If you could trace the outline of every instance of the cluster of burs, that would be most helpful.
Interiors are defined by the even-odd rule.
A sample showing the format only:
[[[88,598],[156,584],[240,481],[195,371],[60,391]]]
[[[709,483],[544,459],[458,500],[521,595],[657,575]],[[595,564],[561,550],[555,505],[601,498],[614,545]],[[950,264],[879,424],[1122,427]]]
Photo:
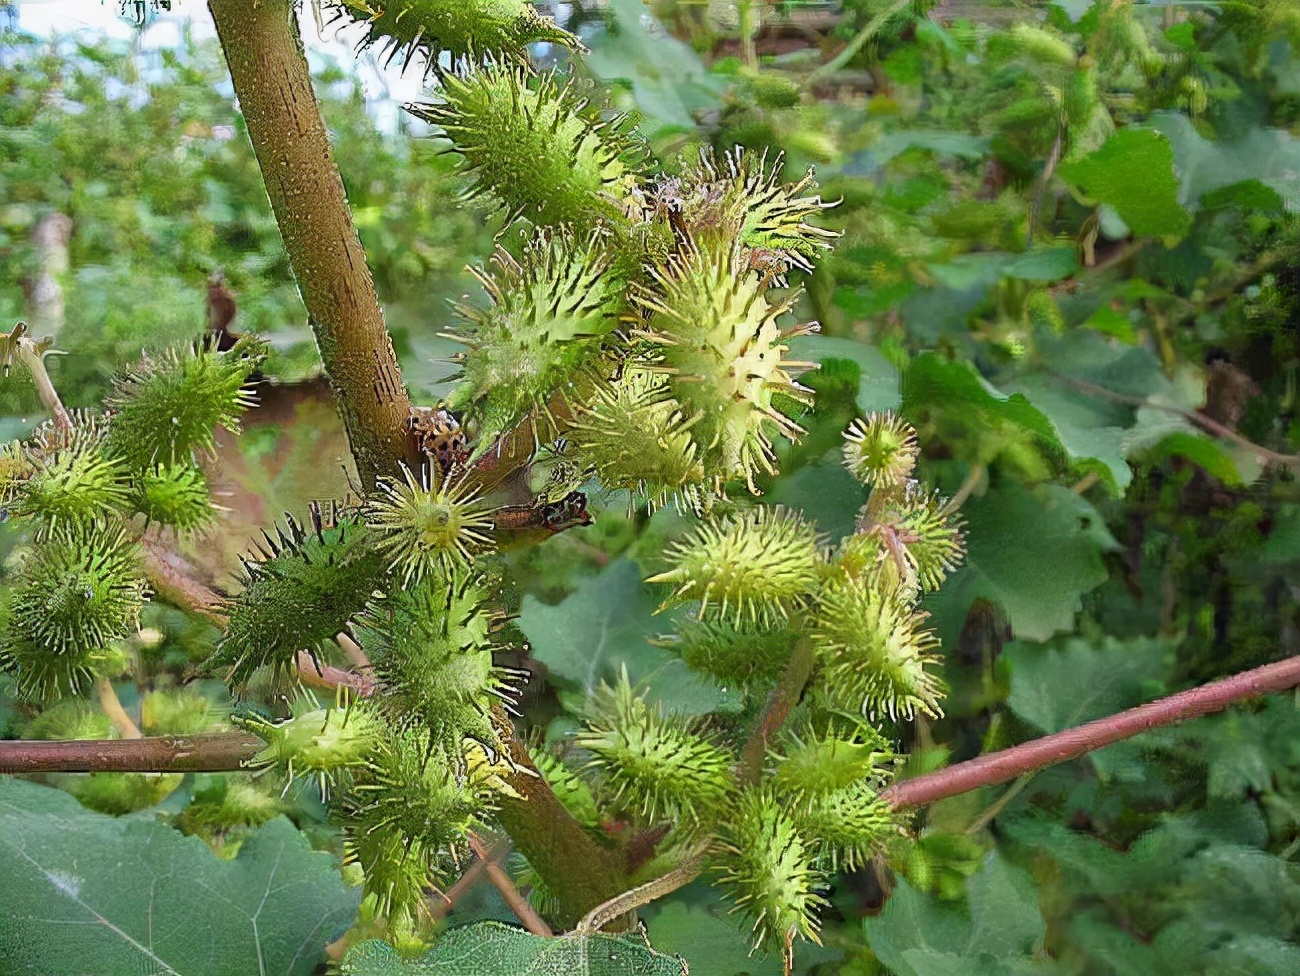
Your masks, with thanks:
[[[246,560],[242,590],[221,609],[225,628],[206,665],[238,691],[337,653],[341,634],[369,660],[369,695],[343,690],[328,707],[301,699],[288,720],[244,719],[267,742],[258,763],[317,780],[346,837],[346,859],[364,880],[364,911],[398,946],[415,947],[427,937],[426,891],[456,875],[471,831],[491,828],[498,805],[519,798],[508,713],[516,677],[492,660],[503,611],[491,564],[493,509],[474,473],[502,438],[526,435],[588,479],[652,506],[673,503],[699,521],[666,552],[667,605],[690,605],[668,643],[694,669],[745,695],[747,711],[699,723],[651,706],[624,680],[594,696],[585,726],[561,758],[539,747],[533,761],[571,813],[607,844],[613,819],[657,840],[626,878],[628,889],[698,855],[753,922],[759,942],[788,952],[796,937],[816,938],[816,915],[831,872],[873,858],[898,825],[879,795],[897,763],[880,724],[938,711],[943,688],[933,673],[935,641],[916,605],[961,559],[961,537],[942,501],[915,481],[916,432],[891,415],[856,420],[844,436],[845,465],[871,492],[849,537],[828,540],[800,513],[757,504],[758,483],[776,472],[778,439],[797,440],[812,399],[787,344],[814,327],[789,321],[798,296],[787,277],[807,271],[835,234],[814,224],[824,207],[809,176],[782,183],[779,160],[738,150],[681,161],[665,176],[628,120],[609,111],[575,75],[532,68],[525,45],[545,41],[581,54],[580,42],[520,0],[339,0],[331,13],[367,24],[370,43],[390,46],[438,75],[438,102],[409,108],[436,127],[460,157],[471,194],[495,202],[507,220],[497,255],[478,275],[489,301],[460,308],[463,378],[447,406],[465,415],[477,452],[465,464],[402,471],[361,502],[291,519]],[[212,516],[195,454],[211,447],[215,426],[234,427],[255,358],[244,346],[154,359],[119,383],[112,416],[75,418],[72,430],[49,428],[3,457],[8,508],[38,525],[6,604],[0,661],[27,695],[48,701],[122,672],[118,641],[135,627],[145,590],[137,515],[188,532]],[[779,722],[754,733],[778,703]]]

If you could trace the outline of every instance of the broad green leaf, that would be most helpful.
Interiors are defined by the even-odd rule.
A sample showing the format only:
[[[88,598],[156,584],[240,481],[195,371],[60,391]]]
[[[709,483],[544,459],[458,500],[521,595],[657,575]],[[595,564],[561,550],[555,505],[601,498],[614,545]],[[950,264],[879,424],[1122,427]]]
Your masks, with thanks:
[[[687,44],[674,38],[660,25],[647,15],[642,0],[612,0],[609,6],[618,31],[604,34],[584,60],[585,66],[603,81],[624,81],[629,85],[637,107],[642,114],[639,131],[651,138],[664,129],[694,129],[694,113],[715,103],[724,85],[708,71],[694,50]]]
[[[1123,452],[1125,429],[1123,408],[1095,397],[1090,397],[1062,384],[1057,377],[1030,374],[1003,386],[1007,390],[1021,394],[1050,420],[1062,446],[1073,461],[1099,473],[1114,492],[1122,493],[1132,480],[1132,472]]]
[[[543,937],[497,922],[485,922],[451,930],[422,958],[405,960],[390,945],[376,939],[360,943],[349,951],[341,966],[342,976],[687,976],[686,962],[653,950],[643,938],[625,938],[606,935]]]
[[[1171,641],[1153,638],[1139,638],[1123,641],[1108,637],[1100,642],[1071,637],[1054,650],[1017,642],[1007,645],[1002,654],[1011,671],[1011,689],[1007,704],[1019,717],[1045,732],[1057,732],[1127,708],[1150,696],[1150,689],[1143,689],[1144,683],[1161,680],[1174,647]],[[1060,694],[1062,688],[1072,689],[1069,695]]]
[[[626,557],[611,564],[601,574],[583,580],[579,587],[558,605],[548,606],[529,594],[524,599],[518,625],[529,641],[534,659],[544,664],[555,678],[586,695],[592,693],[602,681],[613,682],[624,666],[632,683],[648,686],[650,697],[660,699],[677,712],[696,714],[735,707],[736,696],[694,675],[679,658],[648,643],[646,638],[670,631],[669,621],[654,615],[657,604],[637,565]]]
[[[995,852],[989,855],[980,871],[967,880],[967,911],[925,895],[900,879],[880,915],[863,923],[873,952],[895,976],[989,976],[1055,972],[1050,963],[1041,966],[1034,960],[1034,950],[1042,945],[1046,930],[1032,880],[1025,872],[1004,862]]]
[[[971,605],[978,599],[987,599],[1005,611],[1015,636],[1025,640],[1046,640],[1058,632],[1072,629],[1083,596],[1108,578],[1101,554],[1117,546],[1099,513],[1082,497],[1059,485],[1045,485],[1031,491],[1015,483],[999,484],[982,498],[971,498],[961,510],[967,526],[967,557],[965,563],[926,604],[934,613],[941,637],[949,644],[958,634]]]
[[[884,134],[873,143],[870,149],[852,154],[838,171],[848,175],[872,175],[897,156],[910,149],[927,150],[941,157],[954,157],[973,160],[982,158],[988,151],[988,139],[956,131],[944,130],[900,129]]]
[[[349,926],[356,912],[357,895],[343,886],[331,857],[311,850],[302,834],[285,818],[274,820],[247,838],[234,861],[221,861],[199,838],[185,836],[146,814],[117,818],[86,811],[67,792],[0,776],[0,971],[7,976],[150,973],[159,976],[245,976],[258,973],[309,976],[323,956],[325,945]]]
[[[792,474],[778,479],[767,497],[768,503],[779,504],[800,510],[810,519],[816,522],[818,530],[837,542],[854,531],[857,513],[867,499],[867,491],[839,462],[838,452],[802,467]]]
[[[1172,147],[1174,163],[1180,177],[1181,187],[1178,200],[1185,206],[1193,206],[1208,192],[1253,180],[1276,192],[1286,209],[1292,212],[1300,211],[1300,139],[1281,129],[1253,127],[1246,129],[1241,138],[1230,142],[1212,142],[1198,134],[1191,119],[1180,113],[1161,113],[1154,114],[1149,123],[1166,136]]]
[[[685,956],[690,966],[691,973],[706,973],[715,976],[735,976],[742,973],[752,976],[781,976],[782,968],[779,958],[750,953],[752,939],[735,918],[709,911],[704,902],[716,900],[716,894],[705,887],[700,896],[687,901],[677,898],[661,905],[653,905],[642,912],[650,938],[659,950]],[[800,945],[796,953],[796,963],[804,962],[805,946]]]
[[[1035,453],[1026,455],[1057,460],[1066,453],[1052,422],[1024,396],[1018,393],[1006,394],[992,385],[968,361],[952,360],[927,352],[913,358],[904,377],[903,414],[911,419],[927,418],[936,421],[938,431],[948,441],[962,444],[966,459],[987,463],[1006,451],[1032,449]]]
[[[809,335],[791,339],[789,357],[795,360],[819,363],[828,358],[847,359],[857,364],[861,370],[857,400],[858,407],[864,414],[898,409],[901,397],[899,372],[876,346],[850,339]]]
[[[1179,185],[1174,173],[1174,152],[1169,139],[1156,130],[1124,129],[1114,134],[1097,150],[1082,158],[1061,164],[1058,170],[1060,176],[1098,203],[1109,204],[1136,235],[1180,239],[1191,227],[1191,217],[1179,203]]]

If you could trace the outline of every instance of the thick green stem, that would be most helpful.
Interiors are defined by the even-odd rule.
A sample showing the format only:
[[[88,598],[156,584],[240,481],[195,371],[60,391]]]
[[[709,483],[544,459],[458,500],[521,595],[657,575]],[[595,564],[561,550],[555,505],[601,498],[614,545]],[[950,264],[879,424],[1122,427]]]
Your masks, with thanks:
[[[509,782],[523,799],[503,797],[496,817],[517,848],[552,891],[559,906],[551,920],[561,929],[570,929],[588,912],[620,894],[626,887],[625,859],[619,851],[600,846],[563,806],[546,781],[536,770],[526,750],[516,738],[511,740],[512,760],[522,771]]]
[[[815,656],[811,640],[805,636],[798,640],[787,665],[770,697],[758,722],[743,748],[738,776],[743,785],[758,783],[769,746],[798,702],[815,666]]]
[[[235,90],[291,266],[309,316],[327,374],[341,410],[352,453],[363,484],[371,488],[377,477],[397,474],[397,462],[407,457],[410,404],[317,102],[296,19],[294,0],[210,0],[209,7],[226,57]]]

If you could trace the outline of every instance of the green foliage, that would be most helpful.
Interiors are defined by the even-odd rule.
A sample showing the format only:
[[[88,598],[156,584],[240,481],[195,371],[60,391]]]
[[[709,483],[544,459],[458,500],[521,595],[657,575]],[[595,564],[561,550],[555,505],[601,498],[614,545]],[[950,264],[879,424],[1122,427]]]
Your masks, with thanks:
[[[342,931],[354,911],[355,897],[343,887],[327,856],[310,850],[304,838],[286,819],[273,821],[251,836],[233,862],[219,861],[202,844],[148,818],[117,819],[82,810],[72,796],[12,778],[0,779],[0,857],[6,882],[0,894],[7,936],[0,940],[0,967],[16,975],[78,970],[89,958],[103,972],[127,972],[148,966],[180,973],[245,974],[263,965],[281,973],[305,976],[312,972],[321,938]],[[48,938],[52,922],[62,931],[57,939]]]
[[[434,335],[452,269],[489,251],[451,195],[465,187],[516,226],[456,310],[461,376],[451,398],[473,443],[467,469],[408,471],[331,526],[295,526],[248,568],[213,665],[254,696],[260,668],[289,673],[301,648],[338,664],[337,634],[357,637],[377,690],[368,704],[305,705],[243,722],[268,740],[260,762],[317,786],[280,802],[240,781],[176,789],[165,807],[228,856],[278,809],[332,819],[365,898],[356,935],[385,937],[352,949],[345,972],[682,970],[641,945],[597,936],[540,940],[503,928],[454,928],[427,958],[426,890],[452,883],[466,864],[465,831],[489,831],[524,775],[506,761],[503,702],[548,731],[539,771],[631,889],[696,857],[775,960],[737,958],[733,928],[701,905],[701,887],[648,910],[649,935],[719,976],[784,969],[905,974],[1292,973],[1299,782],[1294,708],[1277,700],[1153,735],[1001,787],[950,799],[901,824],[879,797],[890,782],[1274,659],[1295,632],[1296,280],[1296,23],[1278,0],[1164,12],[1133,4],[1061,4],[1030,24],[1015,11],[848,2],[838,33],[871,37],[808,79],[825,46],[798,40],[769,5],[654,4],[673,38],[634,0],[574,13],[563,34],[522,3],[346,3],[376,43],[427,58],[440,85],[436,104],[416,108],[446,139],[374,140],[359,97],[322,89],[358,222],[385,299],[416,296],[418,312],[389,304],[412,387],[433,388],[413,362],[451,351]],[[244,142],[204,136],[228,105],[205,94],[201,160],[102,90],[127,62],[107,56],[66,85],[67,99],[98,112],[103,134],[45,107],[57,71],[29,58],[3,93],[6,199],[0,260],[25,260],[21,236],[40,207],[64,206],[77,220],[69,314],[125,335],[94,290],[131,284],[160,340],[193,339],[179,296],[240,238],[241,324],[291,320],[274,235]],[[34,531],[32,559],[87,525],[112,534],[137,515],[184,530],[213,515],[193,453],[239,403],[234,361],[203,352],[125,382],[117,419],[66,442],[41,437],[4,455],[5,505]],[[492,554],[488,530],[500,520],[537,518],[580,485],[599,521],[528,552]],[[130,621],[79,667],[80,685],[133,665],[146,683],[204,654],[150,645]],[[5,661],[19,687],[46,664],[11,656],[41,632],[34,588],[20,577],[6,592]],[[174,783],[102,776],[62,785],[98,808],[128,811],[172,791]],[[521,45],[541,36],[574,48],[578,32],[596,49],[586,68],[613,87],[608,103],[577,66],[535,70]],[[101,155],[107,194],[72,200],[49,175],[92,171],[73,144],[78,133]],[[533,902],[550,913],[589,866],[574,859],[560,872],[529,864]],[[502,453],[533,445],[536,468],[485,496],[469,486]],[[83,705],[55,705],[26,730],[105,735],[105,719]],[[148,710],[185,735],[218,719],[193,700]],[[64,663],[92,654],[81,621],[58,638]],[[149,135],[171,155],[103,151],[115,138]],[[53,131],[50,170],[12,137]],[[516,693],[516,633],[527,639],[535,681]],[[97,201],[136,196],[138,224]],[[113,252],[131,255],[94,276],[85,259]],[[816,191],[806,161],[819,160],[833,211]],[[656,619],[653,586],[667,583],[671,611]],[[900,876],[880,911],[886,863]],[[130,169],[170,177],[142,187]],[[153,395],[153,421],[131,417]]]
[[[494,921],[453,929],[424,958],[404,959],[389,946],[379,941],[364,942],[350,950],[341,967],[346,976],[537,976],[685,976],[688,967],[680,960],[652,950],[643,938],[596,935],[546,939]]]

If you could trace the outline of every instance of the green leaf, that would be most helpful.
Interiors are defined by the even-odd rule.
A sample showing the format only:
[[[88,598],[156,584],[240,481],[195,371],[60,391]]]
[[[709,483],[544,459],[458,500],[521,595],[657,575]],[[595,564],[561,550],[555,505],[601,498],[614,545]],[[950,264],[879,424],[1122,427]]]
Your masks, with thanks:
[[[827,337],[814,334],[797,337],[790,342],[790,359],[819,363],[830,358],[845,359],[856,363],[861,370],[856,404],[864,414],[898,409],[901,398],[901,386],[898,371],[877,347],[864,342],[843,338]]]
[[[689,901],[678,898],[663,904],[656,904],[643,911],[648,932],[660,950],[686,955],[692,972],[716,976],[732,976],[743,973],[749,976],[780,976],[782,969],[779,958],[750,955],[752,938],[736,924],[734,918],[716,915],[705,907],[708,901],[716,901],[716,895],[705,888]],[[800,946],[796,956],[798,962],[804,962],[804,946]]]
[[[388,944],[374,939],[351,948],[341,965],[342,976],[687,976],[685,961],[652,950],[644,939],[615,937],[606,935],[543,937],[497,922],[485,922],[450,930],[424,958],[405,960]]]
[[[879,917],[864,921],[868,942],[879,960],[896,976],[994,976],[998,974],[1054,972],[1052,964],[1037,965],[1032,954],[1043,943],[1046,927],[1041,916],[1032,879],[1023,871],[1006,863],[995,853],[991,853],[980,871],[967,880],[967,912],[927,896],[900,879]]]
[[[1007,394],[993,387],[970,362],[949,360],[937,354],[928,352],[914,357],[904,377],[903,413],[911,419],[924,411],[933,411],[943,421],[956,426],[969,434],[965,439],[973,446],[980,460],[987,461],[1010,442],[1029,440],[1046,453],[1060,455],[1066,453],[1052,422],[1023,395],[1018,393]]]
[[[554,677],[590,696],[602,681],[613,682],[624,666],[633,685],[647,684],[650,695],[682,714],[700,714],[737,707],[738,697],[694,675],[681,660],[665,650],[650,645],[645,638],[671,630],[669,622],[654,615],[657,604],[636,564],[625,558],[614,562],[599,575],[588,578],[559,605],[549,606],[530,595],[525,596],[518,624],[530,642],[533,658],[545,665]]]
[[[1194,206],[1206,193],[1253,180],[1276,192],[1287,210],[1293,212],[1300,211],[1300,140],[1283,129],[1248,127],[1239,139],[1231,142],[1212,142],[1199,135],[1191,119],[1180,113],[1155,113],[1149,122],[1167,138],[1172,148],[1174,162],[1181,179],[1180,202],[1185,206]]]
[[[1099,641],[1074,638],[1064,641],[1057,650],[1016,643],[1008,644],[1002,654],[1011,671],[1011,689],[1007,704],[1017,715],[1044,732],[1053,733],[1124,709],[1150,696],[1150,688],[1143,688],[1144,682],[1164,678],[1166,659],[1176,649],[1172,641],[1145,637],[1124,641],[1109,638]],[[1060,693],[1065,687],[1071,690],[1067,696]]]
[[[1058,170],[1060,176],[1098,203],[1110,204],[1135,235],[1177,239],[1185,235],[1191,226],[1191,216],[1179,205],[1179,184],[1174,173],[1174,151],[1169,139],[1156,130],[1124,129],[1111,136],[1099,149],[1080,159],[1061,164]]]
[[[1035,281],[1051,282],[1069,277],[1079,270],[1076,249],[1072,246],[1067,247],[1047,248],[1027,252],[1015,257],[1003,267],[1003,274],[1009,277]]]
[[[962,506],[968,534],[966,562],[927,603],[946,643],[956,638],[971,605],[978,599],[987,599],[1004,610],[1016,637],[1044,641],[1060,631],[1072,629],[1083,595],[1108,579],[1101,553],[1117,547],[1100,514],[1083,498],[1060,485],[1047,485],[1031,490],[1009,482]]]
[[[322,958],[325,944],[342,933],[355,915],[357,895],[344,887],[330,856],[311,851],[304,837],[285,818],[274,820],[247,838],[234,861],[221,861],[200,839],[183,835],[149,816],[115,818],[85,810],[66,792],[0,776],[0,950],[0,971],[9,976],[87,973],[151,973],[172,976],[244,976],[258,973],[309,976]]]
[[[687,44],[673,37],[648,15],[641,0],[612,0],[608,7],[618,30],[604,34],[584,60],[585,64],[600,80],[626,82],[643,116],[638,127],[642,135],[652,139],[665,129],[694,130],[694,112],[715,104],[724,84],[708,71],[694,50]]]
[[[1122,493],[1132,480],[1132,471],[1123,452],[1126,427],[1123,422],[1124,409],[1095,397],[1089,397],[1061,383],[1058,378],[1048,375],[1028,375],[1003,386],[1007,389],[1022,394],[1051,422],[1060,443],[1071,460],[1101,475],[1113,491]]]

